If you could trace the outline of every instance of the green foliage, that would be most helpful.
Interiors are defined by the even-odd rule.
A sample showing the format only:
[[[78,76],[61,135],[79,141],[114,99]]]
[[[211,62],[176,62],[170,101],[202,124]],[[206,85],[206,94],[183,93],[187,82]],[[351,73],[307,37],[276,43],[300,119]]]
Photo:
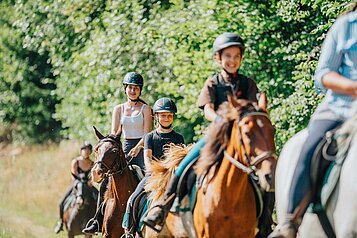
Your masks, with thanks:
[[[287,139],[306,126],[311,114],[322,97],[315,93],[312,79],[322,42],[327,31],[336,18],[346,7],[349,1],[294,0],[270,1],[243,0],[233,1],[226,0],[190,1],[175,0],[157,1],[140,0],[126,1],[65,0],[41,1],[34,0],[13,2],[9,0],[1,2],[1,35],[0,62],[1,76],[0,117],[2,121],[17,124],[28,137],[37,137],[40,142],[48,137],[38,137],[39,133],[51,135],[50,127],[55,130],[54,137],[58,137],[57,131],[62,127],[62,136],[73,138],[89,138],[93,135],[91,127],[95,125],[105,133],[109,133],[113,106],[126,100],[122,85],[122,78],[129,71],[136,71],[144,76],[145,82],[142,98],[151,106],[158,97],[172,97],[177,103],[179,112],[174,127],[184,135],[187,142],[199,139],[208,124],[195,103],[205,80],[219,69],[213,60],[212,45],[215,38],[223,32],[233,31],[242,35],[246,42],[247,49],[241,71],[257,81],[260,89],[266,90],[270,99],[270,113],[277,131],[276,140],[279,151]],[[36,130],[36,121],[40,125],[46,125],[41,131]],[[24,132],[25,123],[29,132]],[[57,123],[47,125],[46,121]],[[14,109],[13,104],[20,105]]]

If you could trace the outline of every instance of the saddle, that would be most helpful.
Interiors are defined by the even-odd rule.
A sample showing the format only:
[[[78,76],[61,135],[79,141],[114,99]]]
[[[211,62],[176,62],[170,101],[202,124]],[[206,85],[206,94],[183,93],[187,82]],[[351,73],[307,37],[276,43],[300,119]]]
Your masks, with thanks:
[[[312,201],[310,205],[310,209],[314,213],[316,213],[325,232],[328,237],[332,238],[336,237],[333,229],[328,219],[325,208],[328,203],[330,198],[338,183],[342,166],[344,161],[347,156],[350,145],[354,135],[357,131],[357,124],[350,120],[335,129],[327,132],[315,150],[311,164],[311,176],[310,174],[312,189]]]

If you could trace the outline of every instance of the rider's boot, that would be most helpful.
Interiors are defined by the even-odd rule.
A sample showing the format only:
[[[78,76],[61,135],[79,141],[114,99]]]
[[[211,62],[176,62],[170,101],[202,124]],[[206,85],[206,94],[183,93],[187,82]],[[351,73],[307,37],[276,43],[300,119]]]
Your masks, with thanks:
[[[86,226],[82,231],[83,233],[92,235],[97,233],[100,232],[101,232],[101,228],[103,223],[103,220],[104,216],[102,212],[102,209],[98,209],[94,217],[89,221],[88,222]],[[105,205],[101,205],[100,208],[103,206]]]
[[[60,231],[63,231],[63,221],[61,218],[57,223],[56,227],[55,227],[54,231],[57,235]]]
[[[268,237],[269,238],[296,238],[300,222],[297,222],[294,215],[289,213],[285,221],[277,226],[274,230]]]
[[[165,220],[170,209],[171,208],[176,196],[176,191],[178,182],[180,177],[174,175],[171,179],[166,192],[164,196],[164,200],[163,203],[154,207],[149,211],[147,216],[143,218],[143,223],[151,228],[157,232],[160,232],[164,226]]]

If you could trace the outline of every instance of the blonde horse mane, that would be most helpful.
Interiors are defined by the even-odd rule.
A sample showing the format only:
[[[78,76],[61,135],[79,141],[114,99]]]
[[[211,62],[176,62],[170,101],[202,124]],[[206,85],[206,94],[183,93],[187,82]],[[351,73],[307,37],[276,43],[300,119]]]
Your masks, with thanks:
[[[168,183],[172,175],[177,167],[184,157],[185,157],[192,147],[192,145],[184,146],[186,145],[176,145],[172,143],[167,145],[164,152],[164,160],[152,160],[150,168],[147,172],[151,174],[151,175],[147,182],[145,186],[145,190],[149,193],[149,199],[152,201],[158,201],[162,199]]]

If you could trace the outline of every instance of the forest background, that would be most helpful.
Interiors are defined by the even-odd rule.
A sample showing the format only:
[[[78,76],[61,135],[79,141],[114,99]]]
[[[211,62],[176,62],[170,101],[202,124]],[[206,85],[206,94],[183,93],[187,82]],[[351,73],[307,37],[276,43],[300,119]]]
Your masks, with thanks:
[[[276,130],[276,145],[279,152],[287,139],[306,126],[311,114],[324,96],[315,91],[313,77],[322,43],[329,28],[338,16],[348,8],[349,0],[207,0],[203,1],[163,0],[127,0],[1,0],[0,5],[0,167],[0,238],[45,237],[67,237],[63,234],[53,235],[53,228],[58,217],[58,203],[72,180],[69,169],[71,159],[78,155],[82,140],[95,141],[92,125],[96,126],[105,134],[110,133],[111,115],[114,106],[125,101],[122,83],[123,76],[130,71],[135,71],[143,75],[145,82],[142,98],[151,106],[160,96],[174,98],[179,108],[174,128],[183,134],[187,143],[193,142],[200,138],[208,123],[196,105],[197,98],[205,80],[219,70],[213,59],[212,45],[215,38],[223,32],[236,32],[244,38],[247,47],[241,72],[254,79],[261,90],[265,90],[269,98],[269,111]]]
[[[92,125],[96,126],[105,133],[110,133],[111,115],[114,106],[126,100],[122,85],[123,76],[130,71],[135,71],[143,75],[145,82],[142,98],[151,105],[160,97],[171,97],[177,102],[178,110],[175,128],[183,134],[187,142],[197,141],[207,124],[195,103],[205,80],[219,70],[213,59],[212,45],[215,38],[223,32],[238,32],[245,40],[247,48],[241,72],[254,79],[258,83],[260,90],[267,90],[271,117],[277,131],[276,138],[278,151],[288,138],[305,127],[311,114],[322,96],[316,94],[312,78],[325,34],[338,15],[345,10],[350,1],[309,0],[283,0],[279,1],[241,0],[230,1],[224,0],[193,1],[171,0],[154,1],[150,0],[113,1],[81,0],[32,0],[24,1],[5,0],[0,2],[0,91],[0,102],[1,140],[36,143],[66,139],[94,139]]]

